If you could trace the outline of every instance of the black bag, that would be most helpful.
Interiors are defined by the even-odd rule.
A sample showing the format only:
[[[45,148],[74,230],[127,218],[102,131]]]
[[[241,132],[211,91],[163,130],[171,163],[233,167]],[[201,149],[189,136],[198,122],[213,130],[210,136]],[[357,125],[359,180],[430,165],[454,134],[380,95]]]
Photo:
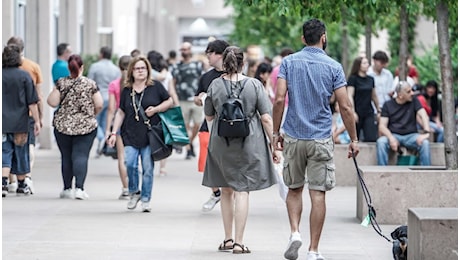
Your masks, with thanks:
[[[149,144],[151,151],[151,156],[153,161],[158,161],[164,159],[168,157],[172,154],[172,149],[173,151],[172,145],[166,145],[164,139],[164,135],[161,123],[160,121],[159,125],[152,127],[148,130],[147,135],[149,140]]]
[[[111,147],[105,143],[104,144],[104,145],[102,149],[101,148],[101,153],[105,156],[112,157],[114,159],[118,159],[117,153],[117,149],[116,146],[112,147]]]
[[[227,82],[222,78],[226,90],[228,94],[228,99],[223,103],[221,112],[218,119],[218,136],[225,137],[226,139],[227,145],[229,145],[229,138],[243,138],[243,144],[244,142],[244,138],[248,136],[250,132],[249,125],[251,117],[246,117],[243,109],[243,105],[242,101],[239,97],[245,85],[246,81],[243,84],[238,95],[232,95],[231,90],[227,86]]]
[[[143,120],[146,125],[148,129],[147,133],[149,144],[151,151],[151,157],[153,161],[158,161],[164,159],[168,157],[172,154],[172,145],[166,145],[164,139],[163,126],[162,128],[161,122],[156,126],[151,126],[150,121],[147,117],[144,110],[137,98],[135,101]]]

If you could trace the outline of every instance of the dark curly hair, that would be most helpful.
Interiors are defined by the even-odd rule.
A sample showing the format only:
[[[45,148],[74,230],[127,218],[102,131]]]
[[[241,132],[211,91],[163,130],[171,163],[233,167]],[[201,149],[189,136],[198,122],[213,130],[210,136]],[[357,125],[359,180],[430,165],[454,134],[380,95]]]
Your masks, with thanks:
[[[14,44],[10,44],[5,47],[4,47],[2,55],[2,67],[19,67],[22,63],[22,61],[20,47]]]

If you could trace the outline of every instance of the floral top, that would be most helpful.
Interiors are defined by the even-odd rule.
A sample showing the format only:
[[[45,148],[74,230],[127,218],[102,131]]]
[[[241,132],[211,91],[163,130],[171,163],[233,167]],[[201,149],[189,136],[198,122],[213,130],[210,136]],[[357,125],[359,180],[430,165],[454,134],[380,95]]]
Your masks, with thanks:
[[[53,125],[58,132],[68,135],[82,135],[90,133],[97,128],[97,123],[92,96],[99,91],[98,87],[94,81],[88,78],[81,76],[82,77],[75,78],[67,77],[59,79],[56,83],[56,87],[60,93],[60,104],[54,114]]]

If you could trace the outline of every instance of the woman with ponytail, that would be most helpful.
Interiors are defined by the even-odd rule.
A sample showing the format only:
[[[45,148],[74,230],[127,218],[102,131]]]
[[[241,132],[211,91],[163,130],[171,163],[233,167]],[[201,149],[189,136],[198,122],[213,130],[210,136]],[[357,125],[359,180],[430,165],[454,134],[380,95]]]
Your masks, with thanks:
[[[96,115],[101,111],[103,103],[102,97],[96,84],[93,80],[82,76],[84,68],[82,58],[78,55],[70,55],[68,62],[68,66],[71,76],[60,78],[56,83],[55,87],[49,95],[47,101],[50,106],[56,109],[53,120],[54,132],[57,144],[61,153],[61,168],[64,187],[60,194],[60,198],[74,198],[82,200],[90,198],[84,189],[84,185],[87,173],[89,153],[97,132],[97,124]],[[75,191],[72,187],[72,182],[75,177]]]
[[[121,72],[121,77],[115,80],[110,83],[108,88],[109,96],[109,101],[105,134],[107,140],[110,137],[113,120],[120,103],[120,94],[125,86],[125,82],[126,80],[128,67],[131,60],[131,56],[125,55],[119,58],[118,66]],[[122,185],[122,192],[118,198],[122,200],[125,199],[129,199],[128,182],[127,172],[126,167],[124,163],[124,145],[121,136],[117,134],[116,141],[116,145],[118,165],[118,169],[120,178]]]
[[[202,185],[209,187],[221,187],[221,212],[224,225],[225,238],[217,249],[223,251],[232,250],[234,254],[250,253],[249,249],[243,243],[243,237],[249,209],[249,192],[268,188],[276,183],[276,179],[274,167],[272,160],[272,147],[269,140],[272,140],[272,132],[271,103],[261,82],[254,78],[247,77],[242,74],[243,60],[243,53],[241,49],[235,46],[228,46],[223,53],[223,76],[213,80],[207,92],[204,107],[207,122],[213,121],[211,130],[206,163]],[[218,135],[218,123],[223,104],[229,99],[228,92],[230,92],[232,97],[237,97],[241,100],[244,113],[248,119],[250,132],[246,138],[230,138],[228,144],[226,138]],[[236,228],[233,233],[233,222]]]

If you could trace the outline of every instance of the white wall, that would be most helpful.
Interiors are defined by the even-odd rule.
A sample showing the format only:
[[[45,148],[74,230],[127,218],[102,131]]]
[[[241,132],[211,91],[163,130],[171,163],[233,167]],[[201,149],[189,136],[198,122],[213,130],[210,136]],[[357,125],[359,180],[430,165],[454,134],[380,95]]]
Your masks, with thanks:
[[[113,10],[112,22],[113,28],[113,54],[120,56],[124,55],[128,55],[133,49],[138,48],[137,43],[137,14],[138,0],[131,1],[121,0],[113,0],[112,4]]]

